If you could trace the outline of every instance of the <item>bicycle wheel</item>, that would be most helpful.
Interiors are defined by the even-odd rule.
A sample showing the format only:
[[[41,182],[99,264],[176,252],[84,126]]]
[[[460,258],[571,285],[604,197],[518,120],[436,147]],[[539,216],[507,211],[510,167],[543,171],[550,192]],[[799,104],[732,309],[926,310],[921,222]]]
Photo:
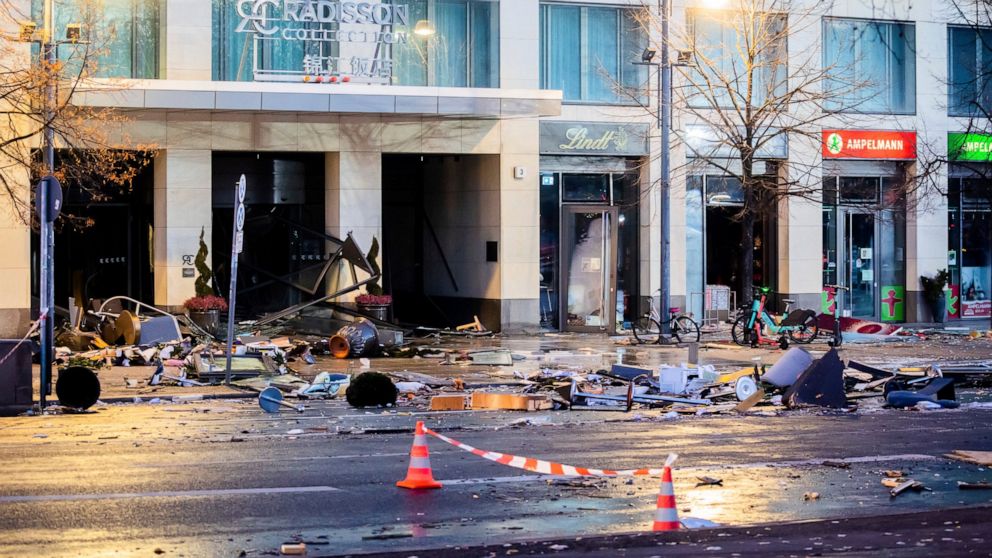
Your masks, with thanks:
[[[700,330],[698,324],[688,316],[682,315],[672,319],[670,326],[672,336],[679,342],[686,342],[690,343],[699,341],[700,337]]]
[[[750,343],[750,335],[746,335],[747,331],[747,324],[749,317],[748,315],[742,315],[735,320],[731,329],[732,338],[735,344],[742,346],[748,346]]]
[[[813,341],[818,336],[818,330],[817,319],[811,311],[806,317],[801,325],[795,330],[789,329],[788,334],[789,338],[796,343],[807,344]]]
[[[659,322],[648,316],[643,316],[632,323],[632,332],[639,343],[645,344],[658,343],[661,335],[661,327]]]

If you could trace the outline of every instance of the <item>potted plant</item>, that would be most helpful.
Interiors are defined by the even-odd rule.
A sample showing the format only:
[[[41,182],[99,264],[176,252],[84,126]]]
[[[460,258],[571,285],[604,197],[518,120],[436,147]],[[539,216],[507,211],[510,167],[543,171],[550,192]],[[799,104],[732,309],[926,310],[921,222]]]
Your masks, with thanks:
[[[197,276],[194,286],[196,296],[185,301],[183,305],[186,309],[191,321],[212,335],[220,331],[220,313],[229,309],[225,299],[215,295],[211,285],[212,273],[207,264],[208,249],[204,239],[205,229],[201,227],[201,232],[199,240],[199,248],[194,261],[194,265],[197,271]]]
[[[195,296],[188,299],[183,304],[190,318],[196,325],[212,334],[216,334],[220,329],[220,313],[226,311],[228,307],[226,300],[222,297],[210,294],[211,295]]]
[[[949,278],[949,276],[946,269],[940,269],[933,277],[925,276],[920,277],[922,289],[922,293],[931,310],[932,318],[935,323],[944,323],[946,318],[946,296],[944,290]]]
[[[355,301],[360,311],[376,319],[384,321],[388,319],[388,311],[392,301],[391,295],[379,294],[372,294],[367,292],[357,296]]]
[[[392,303],[392,299],[391,295],[384,294],[379,282],[380,269],[377,262],[379,247],[377,238],[373,237],[369,252],[366,257],[376,278],[365,285],[366,292],[357,296],[355,300],[357,306],[360,311],[376,319],[384,321],[388,319],[389,308]]]

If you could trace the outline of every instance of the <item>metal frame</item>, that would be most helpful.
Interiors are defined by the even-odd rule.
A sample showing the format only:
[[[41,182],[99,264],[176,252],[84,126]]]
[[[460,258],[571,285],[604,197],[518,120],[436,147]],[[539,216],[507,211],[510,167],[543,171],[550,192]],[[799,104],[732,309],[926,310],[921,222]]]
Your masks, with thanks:
[[[572,204],[562,204],[559,226],[559,261],[560,269],[558,286],[559,290],[559,318],[561,331],[594,332],[605,331],[613,335],[616,331],[615,314],[617,292],[616,287],[616,260],[618,236],[618,208],[605,204]],[[603,257],[602,270],[604,291],[608,293],[601,318],[605,323],[600,326],[569,326],[568,321],[568,285],[572,259],[569,251],[560,249],[565,246],[571,246],[575,232],[571,229],[568,215],[582,213],[600,213],[609,214],[608,230],[604,231]],[[603,227],[608,226],[604,221]]]

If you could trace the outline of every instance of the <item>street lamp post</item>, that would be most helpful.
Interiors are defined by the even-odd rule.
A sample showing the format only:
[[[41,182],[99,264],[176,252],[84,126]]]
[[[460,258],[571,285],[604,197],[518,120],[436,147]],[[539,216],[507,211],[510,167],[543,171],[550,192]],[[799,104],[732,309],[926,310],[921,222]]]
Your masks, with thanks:
[[[42,410],[46,405],[46,396],[50,394],[54,339],[54,235],[52,217],[49,207],[52,202],[50,189],[46,180],[39,184],[39,208],[40,282],[39,305],[39,315],[41,350],[40,359],[40,388],[39,403]],[[45,74],[44,111],[44,140],[43,159],[49,176],[54,175],[54,129],[52,125],[54,114],[56,98],[54,75],[56,61],[56,46],[53,41],[54,29],[54,0],[46,0],[44,7],[44,26],[41,53]]]
[[[660,210],[661,245],[660,264],[661,280],[659,302],[659,315],[663,334],[670,334],[669,327],[670,290],[671,286],[670,275],[670,183],[671,179],[670,156],[670,142],[672,87],[671,63],[669,57],[669,20],[670,0],[658,0],[658,5],[661,28],[660,63],[658,93],[659,100],[658,121],[660,136]]]
[[[39,403],[41,408],[45,407],[51,391],[51,372],[54,353],[54,220],[59,212],[61,201],[61,188],[54,176],[55,168],[54,138],[55,134],[53,123],[56,111],[56,99],[57,46],[64,41],[55,41],[54,0],[44,0],[42,37],[39,41],[33,38],[36,24],[30,21],[21,23],[20,40],[24,42],[38,42],[40,46],[40,66],[44,73],[45,83],[43,94],[42,124],[43,128],[43,146],[42,155],[47,174],[38,184],[36,209],[39,223],[39,323],[41,351],[40,359],[40,390]],[[67,28],[67,43],[80,43],[80,24],[70,24]]]

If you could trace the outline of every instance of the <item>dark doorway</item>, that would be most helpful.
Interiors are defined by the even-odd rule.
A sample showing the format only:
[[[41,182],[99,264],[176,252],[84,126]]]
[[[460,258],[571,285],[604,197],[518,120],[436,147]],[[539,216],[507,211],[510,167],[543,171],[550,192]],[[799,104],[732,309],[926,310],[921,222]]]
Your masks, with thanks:
[[[387,293],[392,294],[394,315],[399,322],[440,327],[450,327],[471,322],[476,315],[490,329],[499,329],[501,311],[498,291],[499,241],[499,158],[492,156],[427,155],[392,155],[382,157],[383,285]]]
[[[246,175],[246,218],[244,232],[244,249],[239,259],[237,312],[239,316],[257,316],[321,297],[326,293],[321,274],[329,257],[324,236],[324,155],[301,153],[242,153],[214,152],[212,165],[213,211],[212,266],[216,291],[226,297],[229,291],[235,186],[241,173]]]
[[[706,210],[706,285],[728,285],[736,295],[738,303],[748,299],[741,291],[741,278],[739,272],[742,252],[745,248],[742,243],[743,227],[737,216],[741,207],[710,205]],[[769,273],[774,263],[768,260],[774,256],[774,250],[769,249],[768,240],[774,236],[770,232],[767,222],[773,219],[759,218],[754,226],[753,267],[753,286],[774,288],[774,276]]]
[[[81,306],[91,299],[102,299],[123,295],[148,303],[154,303],[152,244],[153,232],[153,173],[151,165],[145,165],[133,180],[130,186],[104,185],[96,196],[73,184],[64,184],[64,201],[61,220],[56,224],[54,255],[54,284],[56,305],[66,307],[69,297],[74,297]],[[33,295],[38,296],[38,236],[32,235],[32,268],[35,272],[32,284]]]

